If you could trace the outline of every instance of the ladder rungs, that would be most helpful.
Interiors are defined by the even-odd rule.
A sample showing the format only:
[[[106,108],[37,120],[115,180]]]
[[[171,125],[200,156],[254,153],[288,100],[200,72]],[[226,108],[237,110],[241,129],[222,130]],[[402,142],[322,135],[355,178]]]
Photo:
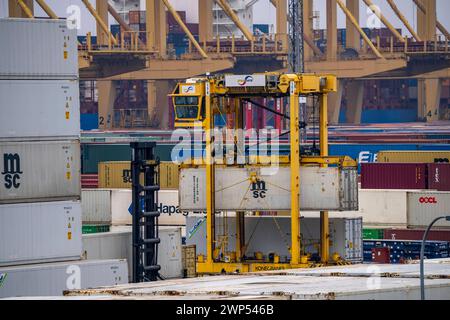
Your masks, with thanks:
[[[158,211],[153,211],[151,212],[142,212],[141,216],[142,215],[144,217],[158,217],[160,216],[160,212]]]
[[[143,191],[158,191],[160,190],[160,186],[156,185],[152,186],[142,186],[139,188]]]
[[[153,266],[143,266],[143,269],[146,271],[159,271],[161,268],[161,266],[157,265]]]
[[[160,243],[160,239],[159,238],[156,238],[152,239],[143,239],[142,242],[144,244],[158,244]]]

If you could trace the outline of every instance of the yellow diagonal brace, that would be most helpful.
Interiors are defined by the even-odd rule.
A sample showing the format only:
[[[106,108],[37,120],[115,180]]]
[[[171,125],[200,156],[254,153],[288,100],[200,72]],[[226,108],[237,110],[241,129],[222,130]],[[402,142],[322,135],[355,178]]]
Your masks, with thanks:
[[[108,27],[97,12],[96,10],[89,1],[90,0],[81,0],[88,10],[92,15],[98,23],[103,31],[109,36],[110,36],[112,41],[114,45],[117,45],[118,43],[117,39],[111,33],[108,28]]]
[[[380,11],[376,7],[371,0],[363,0],[369,8],[381,21],[398,39],[399,41],[403,43],[405,41],[401,34],[397,31],[394,27]]]
[[[422,41],[421,39],[415,31],[413,27],[411,26],[406,18],[401,12],[396,5],[394,1],[395,0],[387,0],[388,3],[392,9],[403,23],[409,31],[416,41]]]
[[[235,24],[242,32],[246,38],[250,41],[254,40],[253,39],[253,35],[245,25],[240,21],[238,17],[230,6],[228,2],[225,0],[215,0],[218,5],[219,5]]]
[[[205,51],[204,51],[190,31],[184,23],[176,11],[172,6],[168,0],[162,0],[164,4],[177,22],[186,34],[190,40],[191,41],[202,56],[204,58],[208,58],[208,56]]]
[[[17,0],[18,3],[21,8],[27,16],[28,18],[33,19],[34,19],[34,17],[33,13],[27,5],[21,0]]]
[[[444,26],[438,21],[436,21],[436,25],[439,31],[440,31],[444,34],[447,39],[450,39],[450,34]],[[427,13],[425,8],[422,3],[418,0],[413,0],[416,5],[419,9],[420,10],[425,14]]]
[[[359,24],[351,13],[342,1],[343,0],[336,0],[336,1],[347,17],[352,23],[361,35],[366,43],[367,43],[372,50],[378,58],[383,59],[385,59],[379,51],[370,40],[365,33],[361,28]]]
[[[54,11],[48,6],[44,0],[36,0],[36,1],[39,5],[50,18],[54,19],[58,19],[58,17]]]

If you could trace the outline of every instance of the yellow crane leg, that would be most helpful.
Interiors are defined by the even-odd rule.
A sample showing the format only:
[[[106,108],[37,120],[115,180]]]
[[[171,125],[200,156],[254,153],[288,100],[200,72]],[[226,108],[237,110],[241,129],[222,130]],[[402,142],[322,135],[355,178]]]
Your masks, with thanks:
[[[31,9],[25,4],[23,0],[17,0],[17,2],[27,17],[31,19],[34,19],[34,15]]]
[[[242,32],[246,38],[250,41],[253,41],[253,35],[247,27],[240,21],[238,17],[230,6],[227,0],[215,0],[218,5],[219,5],[235,24]]]
[[[81,0],[88,10],[92,15],[100,26],[103,31],[110,37],[112,42],[114,45],[118,45],[118,43],[117,39],[113,36],[109,30],[108,26],[105,23],[101,18],[97,11],[96,10],[89,1],[90,0]]]
[[[415,31],[413,27],[411,26],[406,18],[401,12],[398,8],[394,1],[395,0],[387,0],[388,3],[392,9],[403,23],[412,35],[416,41],[422,41],[421,39]]]
[[[320,127],[319,125],[320,135],[319,139],[320,141],[320,157],[328,157],[328,126],[327,103],[327,94],[322,94],[320,97],[320,108],[319,112],[320,116]],[[321,223],[320,231],[321,229],[320,236],[321,240],[320,243],[320,247],[321,263],[328,263],[329,259],[329,222],[328,211],[320,211],[320,225]],[[328,167],[325,163],[322,167]]]
[[[405,42],[404,38],[402,36],[379,10],[376,9],[372,1],[370,0],[363,0],[365,3],[369,8],[381,21],[394,35],[401,43]]]
[[[299,98],[295,82],[291,80],[290,87],[290,158],[291,180],[291,265],[295,265],[299,264],[300,252],[300,220],[299,214],[300,202],[300,175],[299,177],[300,169],[300,159],[299,136],[299,129],[298,125],[299,121]]]

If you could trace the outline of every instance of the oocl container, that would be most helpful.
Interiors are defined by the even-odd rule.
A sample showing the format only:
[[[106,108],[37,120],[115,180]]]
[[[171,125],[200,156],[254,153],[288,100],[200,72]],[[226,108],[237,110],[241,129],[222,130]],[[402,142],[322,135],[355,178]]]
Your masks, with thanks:
[[[407,198],[408,204],[408,227],[415,228],[426,228],[435,218],[450,215],[450,192],[437,192],[427,191],[425,192],[408,192]],[[437,227],[450,228],[450,222],[445,220],[440,220],[433,226]]]
[[[384,163],[450,163],[450,151],[379,151],[377,158],[377,162]]]
[[[3,280],[0,287],[0,298],[25,297],[63,296],[64,291],[68,290],[98,288],[100,287],[120,285],[128,283],[128,274],[126,260],[90,260],[82,261],[74,261],[59,263],[49,263],[24,266],[17,266],[0,268],[0,276]]]
[[[428,164],[428,188],[431,189],[441,191],[450,191],[450,164]]]
[[[67,26],[67,20],[39,19],[0,19],[0,61],[0,79],[74,79],[78,78],[78,65],[77,32],[77,28],[69,29]]]
[[[80,143],[77,139],[70,141],[19,142],[0,142],[0,178],[1,182],[0,187],[0,203],[9,203],[32,202],[60,200],[75,199],[79,199],[81,194],[80,173]]]
[[[8,140],[17,139],[24,140],[29,138],[42,140],[47,139],[55,140],[55,137],[67,139],[79,139],[80,133],[80,115],[79,92],[78,81],[70,80],[0,80],[0,124],[0,140]]]
[[[82,236],[81,215],[81,207],[80,202],[74,201],[65,201],[61,202],[51,202],[20,204],[0,205],[0,265],[10,265],[27,264],[52,261],[61,261],[79,259],[81,255]]]
[[[409,164],[387,163],[363,163],[361,166],[361,189],[368,189],[427,189],[427,164]]]

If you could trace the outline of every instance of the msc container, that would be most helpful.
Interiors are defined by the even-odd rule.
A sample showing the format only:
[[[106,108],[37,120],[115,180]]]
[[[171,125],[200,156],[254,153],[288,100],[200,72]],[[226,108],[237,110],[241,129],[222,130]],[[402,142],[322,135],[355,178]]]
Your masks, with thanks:
[[[0,58],[0,79],[74,79],[78,78],[78,63],[77,32],[76,28],[68,29],[66,20],[40,19],[0,19]]]
[[[81,194],[80,173],[80,142],[77,140],[69,141],[22,142],[0,142],[0,177],[1,181],[0,188],[0,203],[10,203],[33,202],[75,199],[79,199]]]
[[[427,189],[427,164],[421,164],[374,163],[363,163],[361,166],[361,189]]]
[[[22,204],[0,205],[0,265],[13,265],[34,263],[52,261],[61,261],[79,259],[81,255],[81,241],[82,229],[81,216],[81,207],[79,202],[71,201],[64,201],[62,202],[57,202]]]
[[[249,216],[245,218],[245,229],[246,256],[251,257],[257,252],[262,252],[266,260],[270,253],[275,253],[280,256],[280,262],[286,262],[290,255],[289,248],[291,230],[289,217],[253,217]],[[362,217],[358,218],[331,218],[329,223],[330,237],[330,254],[337,253],[345,260],[352,262],[363,262]],[[188,216],[186,228],[186,245],[196,245],[197,254],[206,254],[206,219],[202,217]],[[304,250],[313,255],[318,255],[318,248],[317,244],[320,243],[320,219],[317,217],[311,218],[302,217],[300,224]],[[235,217],[220,217],[216,216],[216,230],[217,234],[224,234],[224,230],[228,230],[227,240],[228,246],[226,248],[227,252],[234,252],[236,247],[236,221]]]
[[[286,167],[253,167],[249,166],[244,168],[229,168],[221,167],[217,168],[215,173],[216,189],[216,210],[242,211],[251,210],[255,211],[290,210],[290,169]],[[300,172],[300,210],[330,210],[341,211],[358,209],[358,192],[357,169],[342,170],[338,168],[301,167]],[[185,211],[200,210],[206,210],[206,173],[204,168],[193,169],[189,168],[180,170],[180,208]],[[257,182],[251,182],[256,178]]]
[[[128,275],[126,261],[122,260],[83,261],[79,260],[61,263],[53,263],[39,264],[24,266],[16,266],[0,268],[0,279],[2,279],[0,287],[0,298],[21,297],[60,296],[67,290],[97,288],[107,286],[114,286],[128,283]]]
[[[384,229],[384,239],[397,240],[418,240],[416,241],[422,240],[425,230],[423,229]],[[427,240],[434,241],[450,241],[450,230],[431,230],[427,236]]]
[[[408,192],[408,227],[413,228],[426,228],[435,218],[450,215],[450,192],[439,192],[425,191],[423,192]],[[438,222],[433,226],[438,227],[450,228],[450,222],[444,219]]]
[[[132,270],[132,232],[131,227],[113,227],[112,231],[106,233],[90,234],[83,235],[83,255],[85,259],[127,259],[129,270]],[[165,278],[179,278],[183,276],[182,257],[182,251],[181,228],[177,227],[159,227],[159,238],[162,240],[158,246],[158,263],[161,267],[160,274]]]
[[[108,224],[108,225],[112,223],[111,216],[111,196],[112,190],[104,189],[83,189],[81,193],[82,217],[83,223],[90,224]]]
[[[450,164],[428,164],[428,189],[431,189],[441,191],[450,191]]]
[[[379,151],[377,158],[377,162],[384,163],[449,163],[450,155],[450,151]]]
[[[122,189],[131,188],[131,162],[127,161],[122,161],[118,162],[107,162],[99,163],[99,188],[113,188]],[[178,181],[179,177],[178,170],[178,165],[171,162],[161,162],[157,172],[159,184],[161,189],[178,189]],[[143,184],[143,176],[141,182]]]
[[[5,140],[18,139],[25,140],[30,138],[49,139],[55,140],[55,137],[70,139],[79,139],[80,135],[80,117],[79,88],[78,81],[72,80],[0,80],[0,124],[0,140]]]

